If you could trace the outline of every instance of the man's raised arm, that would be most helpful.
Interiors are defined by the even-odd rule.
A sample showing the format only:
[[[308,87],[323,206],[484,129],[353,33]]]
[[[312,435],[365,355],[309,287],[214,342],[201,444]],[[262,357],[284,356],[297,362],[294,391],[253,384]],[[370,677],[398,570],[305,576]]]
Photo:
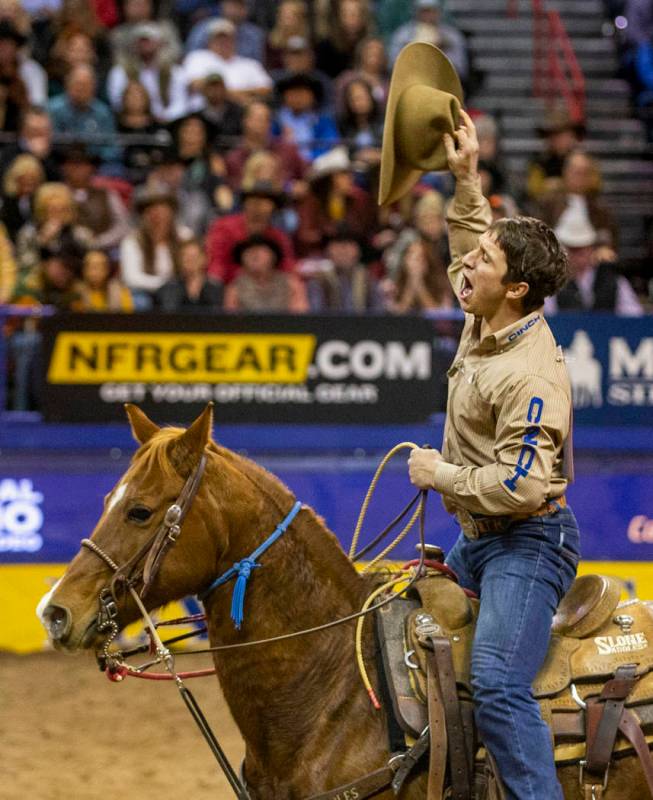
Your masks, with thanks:
[[[461,108],[461,124],[453,137],[445,133],[444,140],[449,167],[456,180],[456,187],[454,197],[449,206],[447,213],[450,249],[452,262],[448,270],[449,278],[455,293],[460,289],[460,272],[462,268],[462,256],[478,247],[478,237],[490,227],[492,219],[489,203],[482,193],[480,176],[478,172],[478,159],[479,149],[475,126],[470,116]]]

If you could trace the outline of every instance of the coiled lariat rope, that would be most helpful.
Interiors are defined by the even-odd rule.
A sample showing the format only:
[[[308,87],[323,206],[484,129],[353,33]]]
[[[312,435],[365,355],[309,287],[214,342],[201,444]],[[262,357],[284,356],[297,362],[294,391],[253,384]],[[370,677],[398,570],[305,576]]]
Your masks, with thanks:
[[[406,449],[413,450],[419,446],[411,442],[402,442],[393,447],[384,457],[378,467],[373,477],[363,502],[355,528],[348,556],[352,561],[356,559],[356,550],[362,528],[370,502],[376,490],[377,484],[386,466],[396,453]],[[420,493],[420,498],[416,509],[405,526],[391,543],[368,563],[360,572],[364,573],[383,559],[403,540],[420,516],[424,511],[424,493]],[[402,519],[400,515],[395,521]]]

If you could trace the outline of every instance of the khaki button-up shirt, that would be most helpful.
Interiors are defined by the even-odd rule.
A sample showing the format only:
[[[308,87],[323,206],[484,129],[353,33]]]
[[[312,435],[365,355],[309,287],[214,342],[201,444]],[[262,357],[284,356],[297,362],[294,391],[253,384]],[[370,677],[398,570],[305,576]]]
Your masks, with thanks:
[[[543,316],[541,308],[498,332],[480,338],[481,319],[467,314],[454,364],[450,367],[447,415],[442,453],[444,461],[437,464],[433,487],[442,494],[445,506],[451,513],[457,510],[487,515],[502,515],[535,511],[545,499],[562,495],[567,484],[564,451],[571,429],[571,391],[563,354]],[[480,185],[461,184],[448,212],[450,243],[453,259],[448,275],[456,293],[462,288],[462,256],[477,246],[478,238],[491,224],[490,209],[480,190]]]

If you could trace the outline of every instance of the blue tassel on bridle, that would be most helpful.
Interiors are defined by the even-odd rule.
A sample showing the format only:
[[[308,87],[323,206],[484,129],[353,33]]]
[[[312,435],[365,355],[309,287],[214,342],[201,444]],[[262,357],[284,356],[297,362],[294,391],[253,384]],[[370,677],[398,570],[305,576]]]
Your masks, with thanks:
[[[250,558],[246,558],[234,564],[234,569],[237,573],[237,577],[232,597],[231,616],[236,628],[240,629],[244,616],[244,604],[247,582],[251,574],[252,569],[262,566]]]
[[[209,587],[198,594],[198,598],[202,603],[216,587],[225,583],[232,578],[237,577],[232,598],[231,617],[237,629],[241,627],[244,617],[244,603],[247,584],[253,569],[262,566],[256,561],[289,527],[301,508],[301,504],[298,500],[284,519],[267,539],[247,557],[236,563],[212,583]]]

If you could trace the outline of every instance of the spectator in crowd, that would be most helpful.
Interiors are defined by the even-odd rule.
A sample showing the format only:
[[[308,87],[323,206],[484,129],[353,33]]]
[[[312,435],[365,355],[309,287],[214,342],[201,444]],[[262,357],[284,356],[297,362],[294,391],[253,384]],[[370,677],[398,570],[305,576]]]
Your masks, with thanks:
[[[218,19],[211,22],[208,29],[209,36],[207,49],[196,50],[189,53],[183,61],[187,84],[194,95],[201,91],[202,83],[208,75],[216,72],[222,75],[230,97],[233,101],[244,104],[255,97],[264,97],[270,94],[272,87],[272,80],[259,61],[236,54],[235,25],[227,19]]]
[[[226,157],[227,172],[231,185],[235,188],[242,183],[244,165],[251,155],[262,150],[273,153],[279,160],[281,172],[281,187],[294,196],[304,190],[304,186],[297,187],[298,182],[303,182],[306,166],[294,142],[272,136],[272,113],[268,105],[261,101],[252,101],[245,109],[243,120],[243,133],[239,144],[229,151]]]
[[[475,123],[479,145],[479,170],[483,193],[487,197],[496,194],[507,192],[507,179],[501,161],[499,150],[499,133],[496,121],[490,114],[482,114],[475,119]]]
[[[393,245],[387,248],[384,253],[384,261],[386,272],[390,278],[397,280],[407,247],[415,241],[420,241],[423,245],[429,268],[429,273],[446,278],[447,267],[450,261],[446,231],[445,202],[441,194],[433,190],[428,190],[415,202],[412,212],[412,226],[405,227]]]
[[[151,109],[150,95],[140,81],[134,80],[128,83],[122,95],[119,112],[116,118],[117,130],[119,134],[143,137],[140,141],[129,143],[124,147],[123,163],[126,168],[126,179],[137,185],[143,183],[154,165],[162,147],[170,146],[172,140],[169,131],[154,119]],[[153,147],[151,141],[156,141],[157,145]]]
[[[291,71],[303,71],[311,68],[306,66],[287,66],[284,62],[284,54],[290,49],[290,43],[300,41],[310,50],[310,29],[307,3],[303,0],[281,0],[276,7],[276,16],[274,25],[268,34],[265,61],[266,68],[271,71],[287,68]]]
[[[151,23],[145,23],[134,27],[132,34],[133,38],[130,56],[123,61],[114,65],[110,70],[107,81],[108,94],[112,108],[116,111],[120,111],[120,104],[125,90],[130,80],[138,80],[146,89],[149,95],[151,112],[158,122],[169,122],[182,116],[187,112],[189,103],[186,87],[186,76],[182,67],[162,60],[161,56],[162,34],[158,27]]]
[[[380,0],[376,7],[375,17],[379,32],[383,36],[385,40],[388,40],[394,32],[411,21],[413,9],[412,3],[405,0]]]
[[[0,22],[0,77],[6,89],[7,96],[23,108],[28,105],[45,105],[48,97],[48,78],[45,70],[38,62],[26,55],[25,48],[29,38],[10,21],[3,18]],[[23,99],[25,91],[27,95],[27,100]]]
[[[441,19],[442,5],[441,0],[414,0],[414,16],[412,21],[407,23],[396,30],[391,37],[389,48],[389,59],[393,63],[404,46],[414,41],[427,41],[438,46],[450,60],[455,68],[463,84],[467,81],[469,70],[469,63],[466,43],[463,34],[450,24],[444,24]]]
[[[8,232],[12,241],[16,240],[18,232],[23,226],[32,221],[34,210],[34,200],[37,190],[45,181],[46,176],[40,161],[32,155],[23,154],[16,157],[5,173],[3,181],[3,187],[2,206],[0,210],[0,219]]]
[[[597,238],[603,243],[615,248],[618,242],[616,222],[610,210],[600,199],[601,176],[597,162],[584,151],[578,149],[569,153],[564,162],[562,174],[562,190],[554,193],[542,199],[538,216],[553,228],[569,221],[589,222],[595,230]]]
[[[237,138],[242,134],[243,124],[243,110],[242,106],[228,99],[226,87],[224,79],[220,73],[215,72],[208,75],[202,83],[201,95],[196,95],[197,99],[198,113],[207,126],[209,140],[212,144],[217,141],[225,149],[235,146]]]
[[[157,190],[164,189],[175,198],[177,209],[176,215],[179,224],[191,230],[195,236],[203,234],[210,220],[216,213],[223,214],[231,212],[234,204],[232,192],[225,185],[224,175],[216,175],[215,164],[216,158],[223,169],[223,163],[219,154],[209,153],[207,161],[200,164],[204,179],[203,183],[194,183],[194,177],[175,146],[157,151],[155,165],[148,177],[147,184]]]
[[[611,247],[599,244],[596,231],[588,219],[567,216],[563,218],[555,229],[556,235],[561,244],[565,246],[569,257],[570,279],[566,286],[554,297],[548,298],[545,302],[545,312],[554,313],[558,311],[606,311],[627,316],[637,316],[643,313],[642,307],[627,279],[618,272],[617,255]]]
[[[566,248],[569,258],[570,278],[568,283],[560,290],[556,296],[547,298],[544,305],[544,311],[552,314],[558,311],[609,311],[626,316],[639,316],[642,312],[642,307],[629,282],[618,270],[617,255],[612,248],[598,243],[596,232],[589,220],[566,218],[554,229],[560,243]]]
[[[20,305],[52,305],[59,311],[76,311],[81,309],[82,288],[79,276],[84,251],[76,247],[53,248],[46,246],[40,249],[35,266],[19,280],[15,290],[13,302]]]
[[[388,293],[387,308],[393,313],[399,314],[452,309],[453,305],[450,287],[445,273],[430,268],[425,245],[419,238],[409,245],[405,250],[399,266],[398,276]]]
[[[94,3],[83,0],[64,0],[60,10],[40,36],[38,46],[44,56],[39,59],[47,63],[47,55],[51,50],[56,40],[76,32],[83,32],[91,37],[97,60],[93,67],[96,75],[105,76],[109,69],[112,61],[111,50],[104,27],[98,16]]]
[[[96,97],[96,75],[89,65],[81,65],[74,68],[66,77],[65,92],[50,101],[49,108],[54,130],[58,132],[74,136],[80,140],[94,139],[100,136],[109,140],[116,135],[113,115],[109,107]],[[118,162],[121,154],[114,144],[89,144],[92,153],[99,156],[103,162]]]
[[[327,151],[339,140],[338,130],[331,115],[319,111],[322,101],[322,85],[307,73],[297,73],[281,79],[276,85],[277,92],[281,99],[281,105],[276,114],[273,129],[273,133],[281,136],[284,140],[295,144],[304,160],[310,162]]]
[[[89,65],[97,74],[98,58],[92,37],[84,31],[74,29],[62,31],[50,50],[48,66],[48,74],[49,80],[48,93],[51,97],[64,92],[65,76],[75,67],[81,65]],[[98,85],[103,86],[106,75],[98,76]]]
[[[195,235],[203,235],[208,224],[212,206],[209,194],[209,186],[212,175],[212,168],[208,145],[207,126],[202,118],[195,114],[177,121],[173,129],[174,149],[177,158],[183,165],[183,177],[179,187],[183,196],[179,195],[181,218],[193,231]]]
[[[62,183],[49,183],[41,184],[36,193],[34,201],[34,220],[25,224],[18,233],[16,241],[16,253],[19,270],[19,283],[24,276],[38,267],[44,251],[52,253],[81,253],[89,246],[92,236],[89,230],[78,224],[78,210],[69,187]]]
[[[332,81],[325,73],[315,67],[315,53],[309,39],[301,36],[293,36],[288,39],[284,48],[281,52],[281,67],[273,70],[271,74],[276,86],[285,79],[300,73],[307,75],[320,85],[320,94],[321,98],[320,109],[326,113],[330,111],[332,99]]]
[[[234,258],[234,247],[253,235],[262,235],[275,242],[281,252],[280,267],[283,271],[291,271],[294,267],[294,252],[291,240],[283,231],[273,225],[272,221],[275,210],[283,206],[283,196],[274,185],[262,182],[245,188],[241,191],[242,209],[240,213],[229,215],[214,221],[208,231],[206,241],[209,275],[227,284],[234,278],[240,265]]]
[[[134,32],[140,26],[147,24],[156,28],[161,45],[158,55],[161,63],[174,64],[181,58],[182,50],[178,30],[171,20],[161,19],[155,19],[152,0],[124,0],[123,7],[123,22],[111,30],[110,39],[114,63],[125,63],[131,59],[134,39]]]
[[[235,26],[235,52],[241,57],[254,60],[262,63],[264,59],[265,45],[265,32],[257,25],[248,20],[248,7],[247,0],[222,0],[220,7],[220,17],[229,21]],[[218,16],[214,15],[195,24],[186,39],[186,52],[207,48],[211,25]]]
[[[30,98],[27,84],[21,73],[21,66],[19,50],[26,40],[10,23],[0,21],[0,131],[7,132],[16,132],[19,126],[20,116],[30,104]]]
[[[203,119],[198,114],[192,114],[177,120],[172,129],[173,133],[173,144],[182,162],[186,165],[188,170],[199,173],[198,177],[193,179],[193,183],[202,183],[207,167],[206,163],[208,143],[207,127]]]
[[[365,80],[370,87],[373,96],[379,108],[384,109],[389,85],[389,76],[387,58],[384,42],[379,36],[368,36],[358,44],[354,69],[345,71],[338,76],[335,87],[336,107],[338,111],[342,110],[344,89],[352,79],[357,78]]]
[[[29,0],[3,0],[0,4],[0,21],[6,21],[13,25],[27,40],[33,33],[33,21],[26,7]]]
[[[370,167],[377,166],[381,161],[381,144],[383,128],[383,117],[381,109],[374,97],[371,87],[364,78],[352,78],[343,89],[343,108],[338,120],[340,135],[346,140],[351,158]]]
[[[526,187],[528,196],[531,201],[537,201],[562,189],[562,173],[565,160],[572,150],[578,147],[584,135],[584,126],[572,120],[568,113],[563,111],[554,111],[547,115],[537,129],[538,135],[542,141],[542,151],[530,160],[527,169]]]
[[[164,188],[153,186],[144,186],[136,193],[134,205],[138,216],[137,225],[122,242],[120,248],[120,266],[122,282],[131,290],[136,310],[151,308],[154,294],[159,288],[176,274],[179,248],[182,241],[192,236],[191,231],[178,223],[176,218],[177,204],[174,195]]]
[[[41,249],[38,260],[32,269],[20,277],[15,288],[12,304],[31,306],[52,306],[58,311],[77,311],[81,309],[82,289],[78,278],[82,252],[74,247],[66,249],[53,249],[46,247]],[[41,340],[39,331],[35,329],[32,321],[28,320],[22,327],[14,332],[9,339],[8,348],[13,364],[13,388],[10,406],[15,410],[24,411],[35,407],[38,403],[41,374],[40,362]]]
[[[316,43],[316,64],[318,68],[332,78],[336,78],[340,73],[353,68],[356,51],[358,44],[372,32],[372,22],[368,4],[365,0],[329,0],[326,23],[327,35]]]
[[[327,240],[325,248],[325,258],[318,263],[318,268],[307,282],[307,291],[311,310],[317,313],[325,311],[337,311],[351,313],[364,313],[368,311],[382,311],[384,307],[384,299],[380,289],[378,280],[363,259],[363,252],[368,249],[355,233],[344,226],[340,226]]]
[[[0,222],[0,304],[4,304],[9,303],[14,294],[18,273],[14,255],[12,243],[9,237],[6,226]]]
[[[234,280],[225,288],[225,310],[233,311],[303,313],[309,310],[304,284],[295,274],[286,272],[280,269],[284,254],[276,239],[262,234],[250,236],[235,246],[232,257],[240,269]]]
[[[125,286],[114,276],[110,259],[106,251],[93,248],[85,254],[82,266],[82,279],[80,283],[80,293],[79,310],[85,312],[132,312],[134,308],[133,300],[129,289]]]
[[[268,150],[260,150],[252,154],[245,163],[242,172],[241,186],[245,189],[258,183],[265,183],[271,185],[280,192],[283,192],[283,166],[280,159],[275,153]],[[292,205],[284,204],[274,214],[272,220],[273,225],[279,228],[288,234],[293,235],[297,227],[297,213]],[[302,180],[301,184],[305,185]]]
[[[19,154],[30,154],[39,160],[42,165],[48,180],[58,180],[60,176],[58,163],[53,153],[52,142],[52,125],[47,111],[43,107],[31,106],[24,111],[21,118],[17,142],[4,145],[0,153],[0,174],[4,174],[7,168]]]
[[[156,294],[156,306],[167,312],[185,312],[201,310],[214,311],[222,308],[224,291],[222,283],[207,276],[207,261],[202,242],[196,239],[190,239],[180,244],[178,256],[178,267],[176,276],[161,287]]]
[[[91,232],[92,237],[88,245],[97,250],[115,250],[129,231],[129,217],[125,206],[116,191],[93,185],[99,160],[82,144],[75,144],[62,149],[62,172],[64,183],[70,188],[77,210],[77,222]]]
[[[345,146],[339,146],[315,160],[308,177],[310,190],[298,207],[299,224],[296,236],[297,249],[300,258],[321,255],[323,237],[332,235],[340,225],[346,224],[350,230],[363,239],[370,237],[374,233],[376,221],[376,210],[374,201],[369,194],[355,185],[353,180],[351,163]]]

